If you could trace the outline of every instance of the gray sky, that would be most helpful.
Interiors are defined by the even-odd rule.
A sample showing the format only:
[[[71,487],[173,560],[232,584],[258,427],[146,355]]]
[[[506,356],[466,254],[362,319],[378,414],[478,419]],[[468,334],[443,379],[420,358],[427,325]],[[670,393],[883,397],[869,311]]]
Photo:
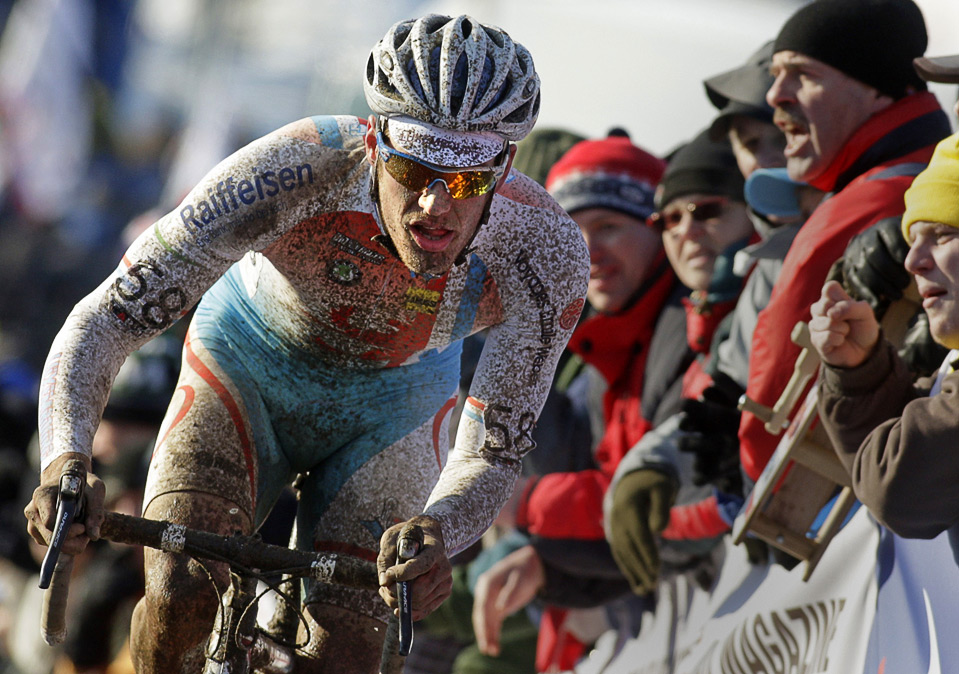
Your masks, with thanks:
[[[636,142],[657,153],[667,152],[708,124],[713,113],[702,87],[702,79],[739,65],[761,44],[772,37],[803,0],[391,0],[140,0],[138,16],[148,44],[129,71],[142,94],[137,103],[143,115],[162,108],[186,110],[207,146],[202,153],[197,143],[190,144],[193,167],[184,167],[181,179],[191,185],[200,166],[209,167],[236,145],[238,136],[248,139],[304,115],[332,113],[367,114],[361,83],[370,47],[394,21],[433,11],[448,14],[465,13],[503,28],[531,51],[544,86],[539,126],[562,126],[590,136],[602,136],[613,126],[626,127]],[[959,53],[959,0],[917,0],[925,15],[930,36],[929,54]],[[957,87],[933,88],[951,114]]]

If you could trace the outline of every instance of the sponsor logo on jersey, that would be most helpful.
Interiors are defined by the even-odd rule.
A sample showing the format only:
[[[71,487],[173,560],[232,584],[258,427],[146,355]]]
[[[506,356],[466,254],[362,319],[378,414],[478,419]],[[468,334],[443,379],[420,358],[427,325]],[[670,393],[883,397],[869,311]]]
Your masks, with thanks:
[[[327,272],[328,278],[341,285],[352,286],[358,283],[362,277],[362,273],[358,266],[352,261],[344,259],[333,260],[328,263]]]
[[[335,232],[332,238],[332,242],[338,249],[362,260],[374,264],[382,264],[385,259],[385,255],[365,247],[357,241],[348,237],[340,232]]]
[[[441,293],[436,291],[423,288],[411,287],[407,289],[405,296],[405,309],[427,314],[435,314],[441,297]]]
[[[179,212],[182,222],[193,231],[199,232],[223,215],[228,214],[238,209],[243,205],[249,206],[272,198],[283,192],[288,192],[314,183],[314,174],[312,164],[306,163],[295,167],[284,167],[277,170],[260,171],[254,167],[252,176],[238,180],[233,176],[228,176],[213,186],[207,188],[207,199],[201,198],[182,207]]]
[[[559,321],[560,327],[566,330],[572,329],[576,324],[581,314],[585,304],[584,299],[580,298],[571,302],[562,312]]]
[[[520,251],[514,261],[521,280],[539,310],[540,340],[542,346],[534,352],[532,362],[532,369],[534,373],[540,372],[550,353],[550,347],[556,334],[555,322],[556,320],[549,294],[545,285],[534,268],[528,253],[525,249]]]

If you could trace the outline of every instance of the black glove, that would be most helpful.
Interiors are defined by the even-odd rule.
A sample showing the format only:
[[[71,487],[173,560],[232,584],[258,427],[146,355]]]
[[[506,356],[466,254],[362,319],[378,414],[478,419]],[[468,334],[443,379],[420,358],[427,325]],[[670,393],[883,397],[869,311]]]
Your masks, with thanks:
[[[677,481],[670,475],[655,469],[641,469],[627,474],[617,483],[613,496],[613,503],[609,515],[610,547],[617,565],[628,581],[634,593],[641,595],[653,592],[657,586],[660,569],[658,534],[666,528],[678,489]]]
[[[868,301],[879,321],[891,303],[902,297],[912,278],[903,265],[910,248],[901,231],[901,216],[881,220],[852,238],[843,255],[842,275],[844,288],[855,299]]]
[[[917,377],[925,377],[930,376],[938,370],[950,349],[935,341],[930,333],[929,320],[924,310],[920,308],[912,320],[904,336],[902,345],[898,353],[911,372]]]
[[[743,481],[741,472],[738,433],[741,414],[737,407],[738,400],[744,390],[725,374],[717,373],[711,386],[706,388],[700,399],[684,399],[681,404],[683,415],[678,428],[684,432],[677,441],[680,451],[692,453],[694,457],[692,482],[698,486],[712,484],[725,493],[742,497]]]

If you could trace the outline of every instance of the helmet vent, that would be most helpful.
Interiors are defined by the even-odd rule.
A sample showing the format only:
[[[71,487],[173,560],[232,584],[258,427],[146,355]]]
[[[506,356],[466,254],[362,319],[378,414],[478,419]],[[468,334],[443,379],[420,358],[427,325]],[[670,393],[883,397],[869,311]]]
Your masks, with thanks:
[[[424,29],[427,34],[431,34],[436,32],[441,29],[450,21],[449,17],[438,15],[434,15],[427,17],[424,21]]]
[[[521,121],[529,116],[530,107],[534,103],[531,101],[524,104],[505,117],[504,120],[508,122],[516,122]]]
[[[418,73],[413,62],[407,64],[406,72],[407,70],[407,77],[413,89],[419,98],[425,100],[426,98]]]
[[[495,97],[483,111],[484,114],[497,107],[502,101],[508,97],[510,92],[512,89],[512,79],[507,79],[504,83]],[[509,118],[515,116],[515,111],[503,119],[509,120]]]
[[[495,70],[495,64],[492,58],[487,54],[484,59],[484,66],[477,85],[477,90],[475,96],[476,101],[482,100],[486,95],[494,76]]]
[[[428,77],[428,83],[432,83],[433,95],[436,101],[439,97],[439,93],[436,86],[440,83],[440,68],[442,57],[442,50],[440,46],[436,46],[431,50],[428,65],[429,70]]]
[[[501,49],[504,47],[505,43],[504,37],[502,33],[498,31],[492,31],[484,28],[485,32],[489,38],[497,47]]]
[[[468,81],[468,58],[464,52],[459,57],[454,69],[450,103],[451,111],[454,116],[458,115],[462,105],[466,90]]]
[[[412,29],[412,24],[402,24],[395,32],[393,38],[393,46],[394,50],[399,49],[406,40]]]

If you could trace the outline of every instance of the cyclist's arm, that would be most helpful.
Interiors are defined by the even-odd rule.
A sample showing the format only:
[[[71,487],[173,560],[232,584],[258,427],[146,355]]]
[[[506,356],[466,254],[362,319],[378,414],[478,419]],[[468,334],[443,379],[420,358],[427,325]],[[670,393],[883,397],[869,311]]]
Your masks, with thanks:
[[[146,230],[128,249],[115,271],[73,309],[53,343],[43,371],[39,405],[39,434],[43,484],[55,485],[59,477],[57,467],[67,455],[90,456],[93,439],[115,375],[128,355],[182,317],[223,273],[247,251],[264,248],[295,222],[285,214],[309,195],[308,189],[279,190],[277,178],[284,167],[310,165],[315,180],[318,174],[316,143],[300,137],[311,122],[305,119],[250,144],[216,166],[175,209]],[[48,504],[33,521],[40,524],[52,518]]]
[[[478,538],[488,527],[510,495],[524,455],[535,447],[531,433],[547,396],[555,368],[581,310],[588,276],[588,253],[579,229],[567,215],[504,200],[502,212],[494,206],[493,216],[484,237],[496,245],[487,258],[497,284],[503,309],[503,321],[490,329],[474,378],[448,462],[429,500],[426,513],[441,522],[449,554],[460,551]]]

